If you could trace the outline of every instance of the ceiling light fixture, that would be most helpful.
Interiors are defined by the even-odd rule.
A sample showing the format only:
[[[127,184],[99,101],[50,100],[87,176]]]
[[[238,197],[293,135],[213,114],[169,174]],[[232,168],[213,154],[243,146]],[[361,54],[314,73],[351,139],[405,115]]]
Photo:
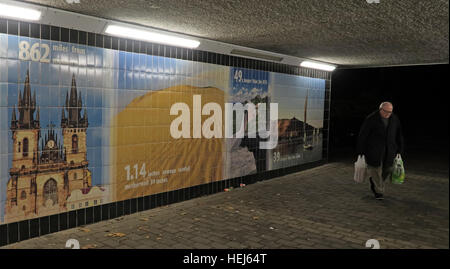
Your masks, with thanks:
[[[105,31],[105,33],[117,36],[122,37],[140,40],[170,45],[189,48],[195,48],[201,45],[199,41],[187,39],[169,35],[143,30],[141,30],[134,28],[126,27],[115,25],[108,25]]]
[[[303,61],[300,65],[300,66],[310,68],[322,70],[327,71],[332,71],[337,67],[332,65],[320,63],[308,61]]]
[[[16,6],[7,4],[4,4],[0,3],[0,17],[6,17],[25,20],[35,21],[39,20],[41,16],[41,12],[37,10],[33,9]]]

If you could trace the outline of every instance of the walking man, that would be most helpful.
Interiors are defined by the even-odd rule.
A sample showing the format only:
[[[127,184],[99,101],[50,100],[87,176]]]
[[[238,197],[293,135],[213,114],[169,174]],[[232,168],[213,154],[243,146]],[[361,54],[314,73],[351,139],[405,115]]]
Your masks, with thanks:
[[[368,175],[371,189],[374,195],[377,200],[382,200],[385,189],[385,181],[390,179],[393,168],[393,162],[395,157],[398,153],[402,154],[404,149],[404,142],[400,122],[397,116],[393,112],[393,105],[389,102],[384,102],[379,105],[379,110],[373,112],[366,117],[361,127],[357,143],[357,151],[358,155],[364,155],[368,168]]]

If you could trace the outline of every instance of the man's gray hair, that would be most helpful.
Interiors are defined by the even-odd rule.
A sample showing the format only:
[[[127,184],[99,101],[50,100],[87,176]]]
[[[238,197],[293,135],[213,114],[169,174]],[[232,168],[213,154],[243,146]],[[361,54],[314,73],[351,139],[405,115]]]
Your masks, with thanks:
[[[384,108],[382,107],[389,104],[390,105],[393,107],[392,103],[390,102],[385,101],[387,102],[382,102],[379,107],[379,109],[380,109]]]

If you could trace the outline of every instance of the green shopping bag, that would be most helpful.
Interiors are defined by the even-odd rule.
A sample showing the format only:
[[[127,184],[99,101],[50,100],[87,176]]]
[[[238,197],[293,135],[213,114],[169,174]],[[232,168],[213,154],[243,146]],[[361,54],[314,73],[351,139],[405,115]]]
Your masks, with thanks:
[[[404,182],[405,176],[405,172],[403,162],[401,158],[400,154],[397,154],[396,158],[394,159],[393,170],[391,179],[393,184],[401,184]]]

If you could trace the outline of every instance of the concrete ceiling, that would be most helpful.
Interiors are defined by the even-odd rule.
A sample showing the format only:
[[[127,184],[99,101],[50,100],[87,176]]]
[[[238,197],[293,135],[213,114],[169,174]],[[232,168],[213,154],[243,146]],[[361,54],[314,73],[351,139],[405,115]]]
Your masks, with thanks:
[[[227,43],[337,64],[343,67],[360,67],[448,63],[449,57],[449,0],[378,0],[340,0],[213,0],[79,0],[80,3],[68,4],[77,0],[27,0],[24,1],[98,17],[143,25]]]

